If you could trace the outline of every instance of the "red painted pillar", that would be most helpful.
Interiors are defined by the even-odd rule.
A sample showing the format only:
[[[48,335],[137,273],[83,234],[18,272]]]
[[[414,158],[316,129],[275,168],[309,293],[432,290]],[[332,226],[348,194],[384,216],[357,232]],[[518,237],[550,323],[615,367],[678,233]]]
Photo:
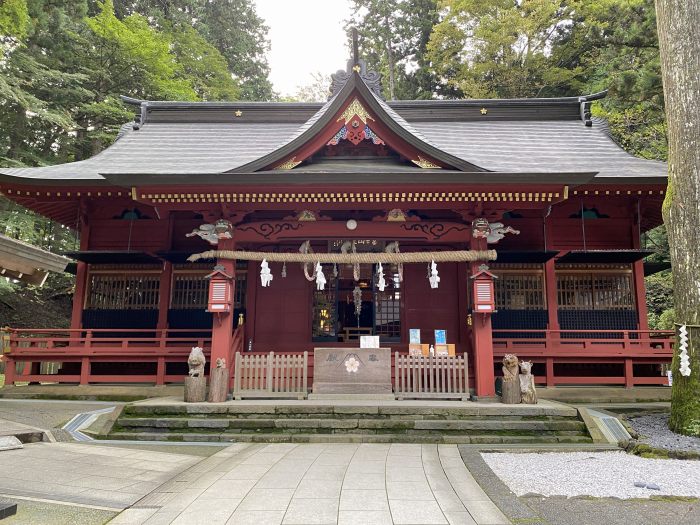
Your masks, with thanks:
[[[548,326],[549,330],[559,330],[560,328],[558,318],[558,308],[557,283],[555,269],[555,259],[551,259],[544,264],[545,288],[548,317]]]
[[[87,288],[88,271],[88,267],[87,263],[79,261],[77,264],[77,269],[75,287],[72,306],[71,322],[70,329],[78,329],[82,327],[82,315]],[[80,231],[80,250],[85,251],[89,249],[89,225],[85,220],[81,220]]]
[[[649,330],[647,305],[646,300],[646,290],[645,285],[643,260],[633,263],[633,274],[635,290],[635,299],[638,315],[638,329],[644,331]],[[637,225],[633,225],[632,231],[633,249],[640,249],[641,243],[639,229]]]
[[[229,354],[232,342],[234,322],[234,310],[232,306],[230,313],[214,313],[213,318],[210,367],[214,367],[218,358],[222,358],[226,359],[226,366],[230,368],[234,364],[229,362]],[[226,259],[218,259],[217,264],[224,267],[224,272],[232,276],[232,289],[231,296],[235,298],[235,268],[236,264],[234,260]],[[217,250],[234,250],[235,243],[233,239],[220,239]]]
[[[167,260],[164,264],[159,283],[159,307],[157,327],[160,330],[165,330],[168,326],[168,312],[170,303],[172,276],[173,264]]]
[[[475,392],[477,397],[491,397],[495,396],[494,360],[491,318],[491,313],[481,313],[473,312],[472,343],[474,355]],[[471,237],[471,250],[487,250],[487,245],[486,239],[480,239]],[[474,275],[483,262],[470,263],[470,275]]]

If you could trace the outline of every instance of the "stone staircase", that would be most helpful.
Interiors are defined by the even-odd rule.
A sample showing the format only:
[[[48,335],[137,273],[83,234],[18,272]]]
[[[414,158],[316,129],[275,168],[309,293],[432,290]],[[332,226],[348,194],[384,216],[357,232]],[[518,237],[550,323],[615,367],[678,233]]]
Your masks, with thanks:
[[[384,443],[389,442],[483,444],[524,444],[593,443],[589,433],[575,408],[545,401],[537,405],[505,405],[493,403],[451,402],[406,402],[338,404],[314,402],[231,402],[219,404],[192,404],[174,403],[158,404],[156,400],[126,405],[106,437],[110,439],[136,440],[237,442],[348,442]]]

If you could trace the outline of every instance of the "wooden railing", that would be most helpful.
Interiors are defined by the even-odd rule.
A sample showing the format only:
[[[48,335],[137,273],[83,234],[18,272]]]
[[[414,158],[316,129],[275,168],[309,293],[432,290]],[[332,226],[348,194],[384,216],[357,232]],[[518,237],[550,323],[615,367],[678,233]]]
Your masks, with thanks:
[[[569,330],[565,329],[555,330],[536,330],[500,329],[492,331],[494,350],[502,350],[508,353],[515,353],[519,350],[526,349],[530,355],[538,351],[545,355],[560,354],[568,356],[578,355],[593,356],[638,355],[642,356],[673,355],[674,332],[658,330]],[[519,334],[514,338],[509,334]]]
[[[676,334],[672,331],[650,330],[517,330],[500,329],[493,332],[494,361],[498,363],[505,354],[513,353],[522,359],[544,364],[545,373],[535,376],[536,382],[551,387],[560,384],[602,384],[623,385],[629,388],[635,385],[667,385],[667,377],[661,373],[661,365],[671,364]],[[623,374],[604,375],[568,374],[556,373],[555,366],[560,364],[595,365],[622,365]],[[654,365],[659,367],[659,375],[635,375],[635,365]],[[519,337],[510,337],[515,333]]]
[[[273,352],[266,354],[253,352],[242,354],[237,352],[234,369],[234,382],[233,397],[238,400],[245,398],[290,398],[305,399],[308,393],[308,352],[293,354],[288,353],[280,354]]]
[[[114,329],[76,329],[52,330],[9,329],[4,346],[6,364],[5,383],[9,385],[16,381],[78,383],[82,384],[111,382],[120,383],[154,383],[159,386],[169,382],[182,382],[185,373],[167,374],[166,365],[171,362],[185,363],[193,345],[204,348],[205,354],[209,353],[211,337],[193,337],[189,335],[203,330],[179,329],[140,329],[136,330]],[[132,373],[116,374],[94,374],[91,366],[96,363],[146,363],[143,367],[133,367]],[[59,362],[69,371],[55,374],[41,374],[32,363]],[[16,371],[16,363],[24,363],[24,372],[18,378]],[[155,365],[155,373],[147,371]],[[70,363],[79,363],[71,368]]]
[[[430,357],[405,355],[395,352],[394,364],[395,368],[394,381],[394,391],[397,399],[412,398],[469,399],[468,374],[468,362],[465,354],[454,356],[428,356]]]

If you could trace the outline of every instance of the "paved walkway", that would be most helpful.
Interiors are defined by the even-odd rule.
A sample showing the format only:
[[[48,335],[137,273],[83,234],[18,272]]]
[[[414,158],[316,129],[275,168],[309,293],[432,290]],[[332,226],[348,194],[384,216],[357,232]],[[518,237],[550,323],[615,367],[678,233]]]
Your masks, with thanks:
[[[21,449],[0,452],[0,495],[12,496],[93,506],[119,511],[130,506],[177,474],[199,462],[201,458],[183,454],[176,454],[75,443],[35,443],[26,445]]]
[[[456,445],[374,444],[271,444],[267,445],[235,444],[183,472],[115,518],[111,525],[162,524],[195,525],[199,524],[274,525],[353,524],[362,525],[385,524],[481,524],[498,525],[510,523],[478,485],[464,465]]]

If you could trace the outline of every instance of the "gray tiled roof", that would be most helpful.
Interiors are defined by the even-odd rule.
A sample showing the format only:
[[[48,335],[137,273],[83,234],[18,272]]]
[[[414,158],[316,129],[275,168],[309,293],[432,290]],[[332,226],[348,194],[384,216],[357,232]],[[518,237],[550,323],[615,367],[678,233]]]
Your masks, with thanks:
[[[101,173],[217,173],[241,166],[268,153],[284,143],[299,128],[298,124],[281,124],[244,123],[238,124],[218,123],[147,123],[138,130],[129,130],[111,146],[92,158],[82,161],[52,166],[29,168],[0,169],[2,174],[34,179],[72,179],[77,181],[102,180]]]
[[[666,176],[666,163],[637,158],[623,151],[609,137],[606,127],[599,122],[588,128],[580,120],[418,121],[408,122],[386,103],[380,101],[382,107],[398,124],[424,142],[460,159],[489,171],[520,173],[546,172],[551,173],[598,172],[597,180],[617,178],[628,179],[646,179]],[[83,161],[39,168],[0,169],[0,174],[35,180],[60,180],[64,183],[105,180],[100,174],[206,174],[221,173],[236,169],[274,151],[309,129],[324,113],[331,101],[305,123],[218,122],[146,122],[138,131],[123,127],[119,139],[111,146],[96,156]]]
[[[665,177],[667,172],[667,163],[642,159],[630,155],[613,142],[600,122],[595,122],[593,127],[587,127],[580,121],[526,121],[418,122],[413,124],[429,141],[445,151],[491,171],[504,172],[571,172],[582,171],[599,172],[595,179],[615,177]]]

